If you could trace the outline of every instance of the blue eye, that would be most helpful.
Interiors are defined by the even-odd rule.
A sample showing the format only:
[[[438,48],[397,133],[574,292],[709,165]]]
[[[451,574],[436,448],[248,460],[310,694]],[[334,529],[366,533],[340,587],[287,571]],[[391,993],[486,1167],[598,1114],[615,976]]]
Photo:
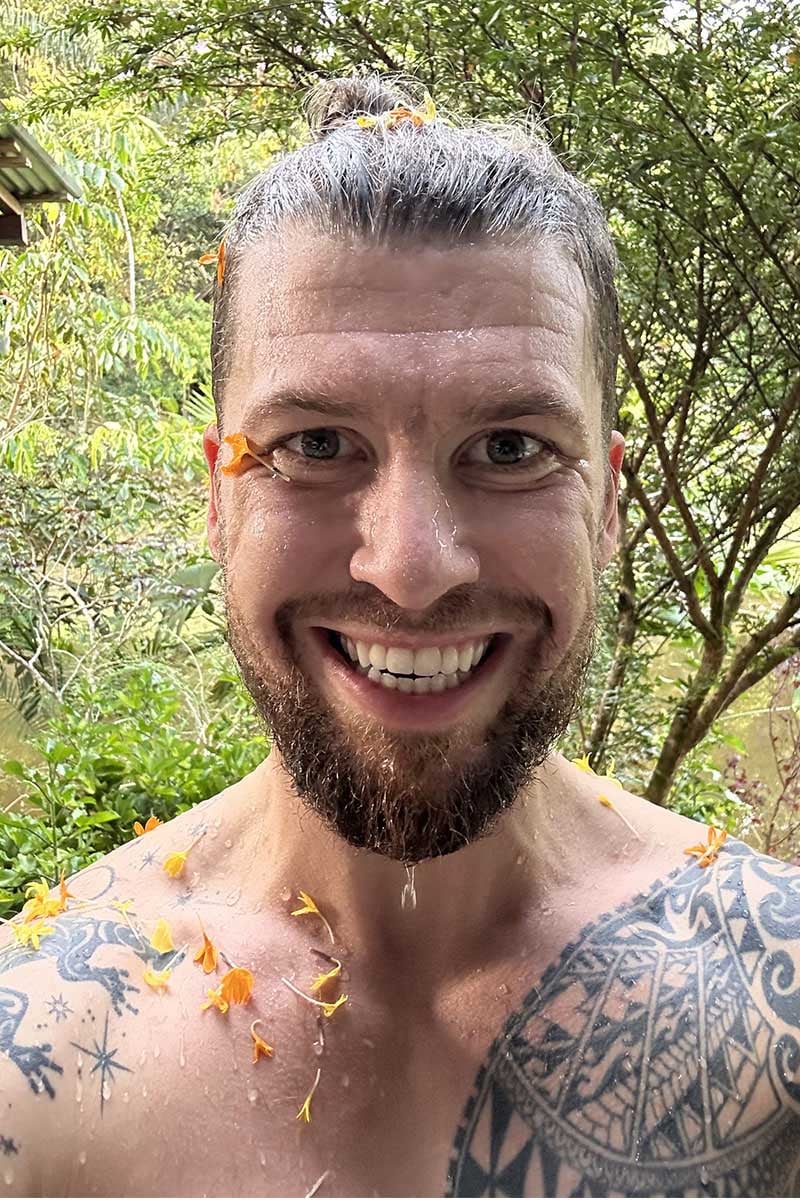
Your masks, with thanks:
[[[487,466],[502,469],[518,470],[538,461],[544,456],[552,455],[552,451],[548,444],[539,439],[520,431],[510,429],[493,431],[472,445],[473,449],[485,442],[486,448],[487,460],[473,460],[473,465]]]

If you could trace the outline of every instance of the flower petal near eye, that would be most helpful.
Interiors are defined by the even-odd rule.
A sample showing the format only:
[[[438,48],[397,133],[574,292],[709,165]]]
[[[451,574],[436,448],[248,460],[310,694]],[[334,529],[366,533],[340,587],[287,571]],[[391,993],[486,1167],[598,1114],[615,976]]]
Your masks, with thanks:
[[[240,432],[236,432],[223,438],[223,443],[231,448],[231,455],[226,462],[220,464],[220,471],[223,475],[236,476],[240,475],[248,468],[245,459],[251,458],[267,468],[271,473],[287,482],[292,481],[280,471],[257,450],[253,447],[246,436]]]

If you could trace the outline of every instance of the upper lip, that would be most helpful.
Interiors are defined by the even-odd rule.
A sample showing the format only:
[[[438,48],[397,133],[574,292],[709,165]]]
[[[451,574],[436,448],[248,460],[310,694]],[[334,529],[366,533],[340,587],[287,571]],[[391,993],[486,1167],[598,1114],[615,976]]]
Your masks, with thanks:
[[[437,635],[412,635],[397,631],[356,630],[352,627],[325,625],[324,628],[348,638],[355,642],[361,642],[370,646],[376,644],[388,647],[397,647],[415,650],[432,647],[457,647],[486,640],[502,632],[498,630],[483,630],[470,633],[445,633]]]

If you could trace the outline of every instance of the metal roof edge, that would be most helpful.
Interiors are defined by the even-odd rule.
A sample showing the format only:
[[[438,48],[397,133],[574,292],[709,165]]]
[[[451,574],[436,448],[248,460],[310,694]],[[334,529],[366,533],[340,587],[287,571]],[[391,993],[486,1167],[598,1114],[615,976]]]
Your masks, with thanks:
[[[64,193],[63,200],[80,199],[83,193],[79,184],[57,164],[32,134],[12,120],[8,111],[0,102],[0,135],[12,138],[21,145],[32,160],[37,160],[41,167],[53,176]]]

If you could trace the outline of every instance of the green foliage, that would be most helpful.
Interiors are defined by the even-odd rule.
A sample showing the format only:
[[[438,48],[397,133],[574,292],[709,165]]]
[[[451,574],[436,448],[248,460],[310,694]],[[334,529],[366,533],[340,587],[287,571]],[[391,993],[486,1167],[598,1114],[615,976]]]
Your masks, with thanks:
[[[269,749],[234,676],[220,674],[213,685],[218,698],[213,716],[197,728],[187,717],[185,695],[176,682],[151,664],[127,666],[92,690],[84,678],[74,692],[74,703],[54,717],[38,745],[43,761],[33,767],[7,761],[4,771],[24,785],[24,798],[0,816],[0,917],[17,912],[24,901],[24,886],[34,878],[44,877],[54,884],[63,872],[69,876],[133,837],[133,822],[154,814],[164,822],[218,792],[254,768]]]

